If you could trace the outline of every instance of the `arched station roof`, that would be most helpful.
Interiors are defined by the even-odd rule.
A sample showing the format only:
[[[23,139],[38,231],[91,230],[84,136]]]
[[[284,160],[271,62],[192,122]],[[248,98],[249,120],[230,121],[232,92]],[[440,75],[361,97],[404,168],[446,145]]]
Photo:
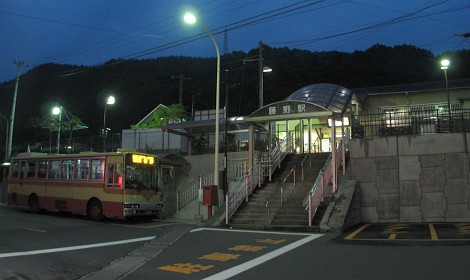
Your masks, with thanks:
[[[326,83],[319,83],[306,86],[296,91],[282,101],[272,103],[261,108],[256,111],[249,116],[248,120],[256,121],[261,119],[272,120],[302,118],[308,117],[336,115],[342,116],[346,110],[352,98],[353,94],[351,90],[338,85]]]
[[[284,100],[272,103],[261,108],[254,112],[249,117],[240,117],[232,118],[229,122],[233,129],[238,129],[242,126],[246,128],[251,123],[263,122],[280,120],[299,119],[321,117],[328,117],[334,115],[342,117],[353,95],[352,91],[348,89],[338,85],[326,83],[319,83],[306,86],[296,91]],[[213,132],[215,125],[215,119],[207,120],[172,123],[165,126],[162,129],[169,132],[182,135],[193,134],[191,135]],[[225,120],[221,120],[220,126],[225,125]]]
[[[306,101],[314,104],[327,110],[337,112],[344,112],[348,105],[352,97],[352,92],[346,88],[334,84],[322,83],[306,86],[296,91],[285,99],[287,100]]]

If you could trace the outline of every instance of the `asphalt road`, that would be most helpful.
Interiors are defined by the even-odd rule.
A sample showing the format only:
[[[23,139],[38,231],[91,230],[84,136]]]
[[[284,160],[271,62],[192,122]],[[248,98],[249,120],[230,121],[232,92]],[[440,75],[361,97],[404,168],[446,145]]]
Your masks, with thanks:
[[[158,221],[146,223],[116,221],[112,220],[102,223],[92,222],[80,216],[52,213],[36,215],[19,208],[12,208],[2,205],[0,209],[0,279],[78,279],[93,272],[98,271],[115,261],[142,247],[150,241],[163,236],[172,230],[176,224]]]
[[[221,230],[199,228],[191,231],[143,266],[129,275],[126,279],[282,279],[470,279],[470,241],[461,241],[454,243],[435,241],[431,242],[390,240],[356,240],[346,239],[351,233],[335,234],[314,234],[260,231],[262,232]]]
[[[19,209],[0,206],[0,279],[228,279],[453,279],[470,279],[470,224],[435,225],[431,224],[417,225],[394,224],[390,225],[361,225],[341,234],[327,233],[278,232],[266,231],[242,231],[219,228],[204,228],[197,225],[156,220],[148,223],[111,221],[100,223],[91,222],[81,217],[53,214],[35,215]]]

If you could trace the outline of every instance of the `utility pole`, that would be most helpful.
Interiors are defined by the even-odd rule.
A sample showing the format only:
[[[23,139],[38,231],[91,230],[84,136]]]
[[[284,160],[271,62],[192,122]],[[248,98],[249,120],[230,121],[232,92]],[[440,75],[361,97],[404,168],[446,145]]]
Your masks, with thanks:
[[[262,41],[259,41],[259,108],[262,108],[263,106],[263,98],[264,92],[263,94],[264,89],[263,74],[263,45]]]
[[[182,74],[177,76],[172,76],[173,79],[179,79],[179,104],[183,105],[183,84],[184,80],[191,80],[191,78],[184,78],[186,77]]]
[[[17,98],[19,83],[21,67],[25,64],[23,63],[25,62],[19,61],[12,62],[17,65],[18,68],[15,88],[12,108],[10,120],[9,133],[8,147],[7,156],[8,154],[7,160],[11,160],[12,150],[13,133],[14,129],[14,123],[16,107]]]

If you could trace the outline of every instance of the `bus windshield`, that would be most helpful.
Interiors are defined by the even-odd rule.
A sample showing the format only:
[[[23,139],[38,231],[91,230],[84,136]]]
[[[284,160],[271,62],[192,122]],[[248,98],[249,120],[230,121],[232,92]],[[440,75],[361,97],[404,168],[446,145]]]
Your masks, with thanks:
[[[157,171],[154,166],[136,165],[127,165],[126,168],[125,189],[157,189]]]

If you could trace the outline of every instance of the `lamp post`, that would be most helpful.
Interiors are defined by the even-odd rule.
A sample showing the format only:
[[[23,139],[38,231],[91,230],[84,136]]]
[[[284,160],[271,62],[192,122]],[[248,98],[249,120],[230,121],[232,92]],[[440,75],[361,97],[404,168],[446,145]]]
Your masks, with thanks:
[[[107,99],[107,101],[104,108],[103,123],[103,132],[102,130],[103,136],[103,152],[107,151],[106,150],[106,139],[107,133],[106,122],[106,118],[107,106],[115,103],[115,97],[113,96],[109,96]]]
[[[60,135],[61,131],[62,113],[62,107],[58,106],[57,106],[53,108],[52,112],[54,115],[58,115],[59,122],[58,123],[57,141],[56,148],[56,153],[60,153]]]
[[[216,104],[215,113],[216,117],[215,126],[215,141],[214,162],[214,184],[217,185],[219,184],[218,175],[218,169],[219,147],[219,109],[220,87],[220,53],[219,48],[215,39],[212,34],[201,21],[197,19],[194,15],[190,13],[186,13],[184,16],[185,23],[193,24],[197,22],[205,31],[211,39],[215,47],[217,55],[216,93]]]
[[[449,91],[448,87],[447,70],[450,64],[450,62],[448,59],[444,59],[442,60],[441,61],[441,69],[444,70],[445,82],[447,98],[447,102],[448,108],[449,117],[450,117],[451,109]]]

